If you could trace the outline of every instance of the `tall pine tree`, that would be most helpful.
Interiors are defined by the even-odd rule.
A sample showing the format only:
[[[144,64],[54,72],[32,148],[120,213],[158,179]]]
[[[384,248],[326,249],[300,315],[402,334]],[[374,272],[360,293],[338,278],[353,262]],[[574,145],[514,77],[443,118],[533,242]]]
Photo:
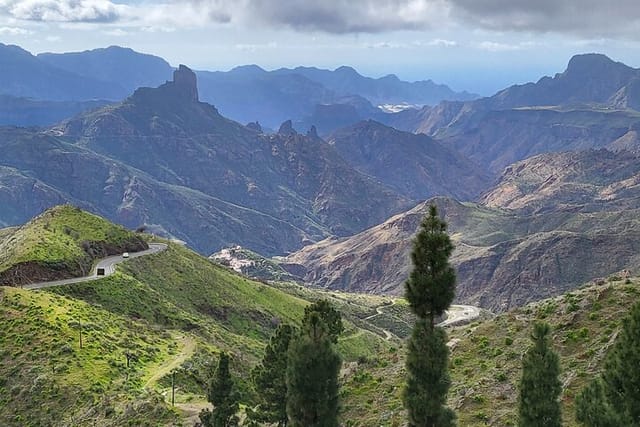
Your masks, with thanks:
[[[533,343],[524,356],[522,363],[523,367],[520,385],[519,414],[519,427],[561,427],[561,412],[560,403],[558,399],[562,389],[561,383],[559,379],[560,368],[558,355],[552,349],[550,341],[550,326],[543,322],[536,322],[531,337]]]
[[[602,375],[578,396],[576,408],[576,414],[579,421],[590,427],[601,427],[607,424],[619,426],[640,426],[640,362],[640,304],[636,304],[632,309],[630,315],[625,319],[621,332],[606,357]]]
[[[288,362],[288,349],[291,341],[295,334],[295,329],[288,325],[280,325],[265,350],[265,354],[260,365],[256,367],[252,373],[255,387],[258,394],[260,403],[256,413],[255,420],[264,422],[273,423],[280,427],[287,427],[287,420],[286,405],[287,397],[286,374]]]
[[[338,427],[338,376],[342,362],[333,345],[333,335],[318,311],[308,311],[305,316],[299,336],[292,340],[289,347],[286,381],[287,387],[287,410],[290,426],[295,427]]]
[[[453,246],[448,235],[446,222],[440,219],[435,205],[430,205],[428,214],[421,223],[421,227],[414,241],[411,256],[413,263],[413,269],[405,285],[405,295],[413,311],[419,318],[428,319],[433,329],[436,317],[443,315],[454,299],[456,278],[454,269],[449,262],[449,258],[453,250]]]
[[[421,227],[414,241],[412,254],[413,268],[405,285],[405,296],[417,318],[408,346],[406,366],[407,372],[407,383],[403,393],[403,402],[408,414],[410,427],[446,427],[455,425],[455,413],[445,406],[447,393],[449,388],[447,336],[443,329],[435,326],[436,318],[443,315],[455,297],[455,272],[449,261],[453,246],[448,235],[446,222],[439,218],[436,206],[431,204],[428,214],[421,223]]]
[[[303,322],[309,319],[311,312],[317,312],[327,327],[328,333],[330,334],[331,340],[334,344],[337,343],[338,338],[344,329],[340,313],[326,300],[323,299],[316,302],[305,307]]]
[[[408,411],[410,426],[417,426],[444,427],[454,425],[455,415],[446,405],[446,397],[450,384],[450,380],[447,367],[448,361],[448,349],[446,345],[447,338],[443,328],[431,329],[430,324],[424,319],[418,319],[413,329],[408,345],[406,365],[407,373],[407,381],[403,396],[404,403]]]
[[[239,396],[235,390],[229,369],[229,356],[223,352],[220,356],[219,364],[214,375],[211,379],[208,392],[208,400],[214,407],[212,411],[204,410],[200,413],[200,419],[203,427],[232,427],[238,425],[238,418],[236,414],[239,408]]]

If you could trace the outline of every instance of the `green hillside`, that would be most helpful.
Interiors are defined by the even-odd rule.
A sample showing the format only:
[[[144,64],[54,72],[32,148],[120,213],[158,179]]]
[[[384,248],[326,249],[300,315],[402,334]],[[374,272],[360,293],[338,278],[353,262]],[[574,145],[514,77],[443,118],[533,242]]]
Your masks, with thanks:
[[[563,296],[534,303],[498,316],[490,320],[480,321],[449,331],[451,385],[449,404],[457,413],[459,426],[516,426],[518,385],[521,372],[521,357],[530,343],[531,328],[534,320],[543,319],[551,324],[554,349],[559,353],[561,364],[563,426],[576,426],[574,411],[574,397],[599,372],[607,350],[615,340],[623,319],[634,304],[640,302],[640,279],[623,281],[616,277],[604,285],[586,287]],[[404,420],[401,398],[404,370],[403,348],[388,350],[351,372],[343,388],[344,418],[349,426],[401,425]]]
[[[21,227],[7,229],[0,233],[0,284],[9,285],[17,285],[25,283],[86,275],[90,270],[94,259],[127,251],[135,251],[147,248],[146,244],[141,237],[101,218],[69,205],[63,205],[49,209]]]
[[[99,425],[155,425],[159,423],[169,423],[177,417],[162,401],[157,393],[147,392],[141,387],[145,376],[153,366],[176,355],[178,338],[172,332],[158,330],[145,323],[116,315],[80,301],[44,292],[33,292],[5,287],[0,289],[0,396],[0,426],[55,426],[59,425],[92,426],[95,419]],[[136,353],[136,361],[126,368],[126,352]],[[79,348],[80,326],[83,334],[83,349]]]
[[[244,404],[251,405],[255,396],[248,381],[250,371],[260,359],[264,347],[279,322],[298,323],[307,304],[321,298],[330,299],[343,313],[346,329],[339,342],[339,349],[346,363],[369,359],[391,346],[381,328],[361,319],[373,314],[384,299],[380,297],[360,297],[309,290],[293,284],[281,284],[276,287],[250,280],[218,265],[179,245],[169,244],[167,251],[129,260],[119,266],[116,274],[94,281],[33,291],[0,287],[3,302],[0,311],[0,362],[0,426],[58,426],[61,420],[70,425],[105,425],[192,425],[199,411],[207,406],[203,387],[220,350],[232,354],[232,370],[236,376]],[[36,246],[47,253],[66,247],[66,233],[54,232]],[[172,370],[178,387],[177,408],[171,409],[167,402]],[[83,231],[80,239],[105,236],[108,230]],[[60,210],[55,209],[31,222],[27,228],[31,230],[52,212],[55,220]],[[75,229],[91,230],[91,225],[78,221]],[[79,348],[80,324],[83,332],[83,349]],[[15,243],[16,253],[34,253],[25,250]],[[55,229],[64,229],[66,224],[56,220]],[[79,253],[69,248],[65,257]]]

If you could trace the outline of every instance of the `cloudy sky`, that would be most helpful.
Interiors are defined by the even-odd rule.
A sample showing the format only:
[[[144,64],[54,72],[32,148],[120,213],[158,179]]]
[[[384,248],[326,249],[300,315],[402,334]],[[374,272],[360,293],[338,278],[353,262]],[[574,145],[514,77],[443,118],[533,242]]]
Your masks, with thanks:
[[[122,0],[0,0],[0,42],[17,44],[34,53],[49,51],[58,52],[85,50],[117,44],[164,57],[173,65],[183,63],[197,69],[226,70],[238,65],[254,63],[268,69],[305,65],[332,68],[342,65],[352,65],[365,75],[377,76],[393,73],[406,80],[432,79],[456,88],[488,94],[510,84],[529,81],[562,71],[573,53],[600,52],[634,67],[640,67],[640,0]]]

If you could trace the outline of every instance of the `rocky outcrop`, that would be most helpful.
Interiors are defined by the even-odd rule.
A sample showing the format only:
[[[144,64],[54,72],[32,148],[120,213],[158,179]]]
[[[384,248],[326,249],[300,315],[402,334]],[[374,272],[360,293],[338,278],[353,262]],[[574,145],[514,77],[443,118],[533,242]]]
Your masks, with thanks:
[[[198,100],[198,96],[197,81],[196,74],[189,68],[182,64],[180,64],[178,69],[174,71],[173,76],[173,85],[179,89],[179,93],[184,94],[190,101],[197,102]]]

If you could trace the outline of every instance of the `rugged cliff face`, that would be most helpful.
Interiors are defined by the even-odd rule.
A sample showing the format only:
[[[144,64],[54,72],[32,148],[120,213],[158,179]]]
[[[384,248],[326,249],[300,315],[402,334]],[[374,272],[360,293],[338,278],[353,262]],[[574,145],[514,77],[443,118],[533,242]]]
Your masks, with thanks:
[[[399,193],[415,200],[422,200],[435,195],[443,195],[452,196],[460,200],[473,200],[482,192],[489,188],[493,180],[491,175],[457,151],[423,134],[414,134],[397,130],[374,121],[368,120],[342,129],[333,133],[327,140],[346,161],[356,169],[385,183]]]
[[[549,296],[562,293],[581,283],[628,268],[634,271],[640,267],[639,248],[640,224],[637,220],[640,210],[639,162],[631,153],[613,153],[606,150],[578,153],[546,154],[518,163],[508,168],[497,186],[484,196],[482,204],[460,203],[451,199],[437,198],[421,204],[407,212],[393,217],[384,223],[349,238],[327,240],[308,246],[286,258],[289,270],[313,284],[329,288],[376,292],[401,293],[410,268],[411,241],[430,203],[436,203],[447,222],[456,247],[452,259],[458,273],[457,300],[501,311]]]

